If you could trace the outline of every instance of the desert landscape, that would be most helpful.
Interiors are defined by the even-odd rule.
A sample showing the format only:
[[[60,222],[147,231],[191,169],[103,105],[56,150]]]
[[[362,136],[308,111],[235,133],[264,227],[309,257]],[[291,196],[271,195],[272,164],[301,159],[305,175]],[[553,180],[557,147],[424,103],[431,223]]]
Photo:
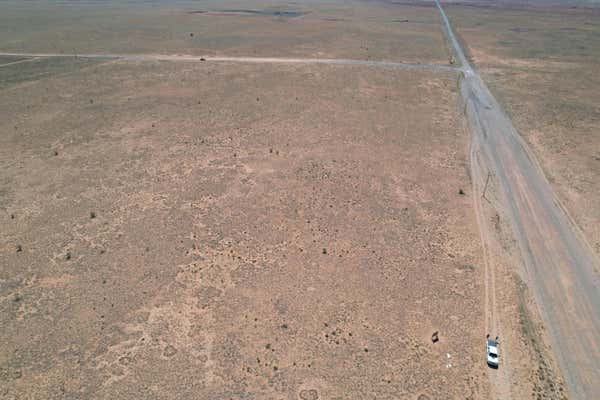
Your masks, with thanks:
[[[417,2],[401,4],[361,1],[344,2],[337,0],[282,1],[272,2],[262,0],[242,1],[174,1],[154,2],[136,1],[126,2],[89,0],[78,2],[49,1],[36,3],[36,7],[17,1],[9,1],[3,4],[2,52],[35,53],[137,53],[245,56],[300,57],[375,59],[391,61],[448,62],[449,51],[446,47],[437,12],[432,6],[424,7]]]
[[[582,10],[560,5],[514,4],[359,1],[253,2],[226,1],[112,2],[3,2],[0,7],[0,222],[0,399],[433,399],[582,398],[597,386],[593,364],[572,365],[564,356],[566,332],[547,326],[554,319],[536,272],[536,247],[528,259],[522,243],[536,244],[533,231],[519,231],[519,199],[512,209],[501,169],[495,171],[471,117],[478,114],[485,125],[502,106],[533,153],[572,226],[577,243],[588,243],[593,256],[581,255],[583,271],[598,260],[599,176],[597,84],[598,55],[592,44],[600,28],[591,5]],[[469,77],[480,75],[500,104],[481,107],[465,92],[482,90]],[[500,335],[500,367],[486,366],[485,334]],[[543,42],[566,26],[584,49]],[[575,320],[590,326],[590,339],[595,333],[594,320]],[[574,387],[578,379],[589,379],[582,390]],[[452,44],[452,27],[460,43]]]

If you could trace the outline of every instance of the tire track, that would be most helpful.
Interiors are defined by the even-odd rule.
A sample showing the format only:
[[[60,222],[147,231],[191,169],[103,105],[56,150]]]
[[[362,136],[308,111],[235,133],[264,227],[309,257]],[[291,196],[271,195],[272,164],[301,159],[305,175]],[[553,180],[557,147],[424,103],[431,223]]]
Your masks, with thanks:
[[[502,327],[497,307],[496,292],[496,266],[491,255],[494,244],[493,229],[485,215],[483,201],[484,189],[482,185],[485,180],[482,167],[478,163],[482,156],[477,140],[472,140],[470,147],[470,163],[473,192],[473,203],[475,214],[479,228],[480,239],[482,244],[484,264],[485,329],[486,333],[495,336],[503,337]],[[498,370],[492,371],[488,374],[492,390],[492,398],[503,399],[511,399],[511,371],[510,367],[511,363],[510,353],[500,344],[500,350],[501,363]]]
[[[36,60],[39,58],[33,57],[32,58],[28,58],[21,60],[19,60],[2,64],[0,64],[0,68],[22,63],[31,62]]]

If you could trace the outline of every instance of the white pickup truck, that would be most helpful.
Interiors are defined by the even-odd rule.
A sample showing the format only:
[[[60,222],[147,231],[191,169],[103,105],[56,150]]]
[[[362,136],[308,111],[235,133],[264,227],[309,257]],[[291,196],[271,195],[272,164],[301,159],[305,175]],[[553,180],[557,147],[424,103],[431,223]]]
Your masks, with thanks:
[[[490,367],[494,368],[498,368],[499,364],[499,358],[498,347],[499,343],[498,338],[492,339],[487,334],[486,341],[486,355],[487,363]]]

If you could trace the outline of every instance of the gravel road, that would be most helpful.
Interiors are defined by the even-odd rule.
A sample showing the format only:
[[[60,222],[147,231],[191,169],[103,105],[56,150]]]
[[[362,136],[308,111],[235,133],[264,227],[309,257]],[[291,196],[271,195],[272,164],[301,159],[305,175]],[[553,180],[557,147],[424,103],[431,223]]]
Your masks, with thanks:
[[[461,92],[466,106],[465,110],[472,133],[472,140],[475,147],[480,149],[487,163],[487,167],[501,187],[504,207],[511,220],[512,229],[519,246],[526,271],[526,282],[533,292],[551,342],[551,347],[557,358],[573,399],[594,399],[600,391],[600,298],[599,263],[590,246],[558,200],[535,158],[483,81],[467,60],[440,3],[436,1],[445,25],[446,33],[462,66],[464,77],[461,81]],[[478,171],[481,175],[486,176],[488,171]]]

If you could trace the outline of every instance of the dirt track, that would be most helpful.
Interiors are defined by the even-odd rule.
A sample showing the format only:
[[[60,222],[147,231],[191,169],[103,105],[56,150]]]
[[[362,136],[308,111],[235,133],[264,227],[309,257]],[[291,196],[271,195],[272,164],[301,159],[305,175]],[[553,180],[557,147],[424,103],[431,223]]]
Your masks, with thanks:
[[[551,341],[551,345],[571,392],[572,398],[593,398],[600,390],[600,349],[597,339],[600,335],[600,294],[598,276],[598,262],[591,249],[554,194],[535,159],[502,109],[479,76],[468,63],[460,46],[453,34],[448,20],[440,4],[436,0],[456,55],[463,65],[464,78],[461,83],[461,92],[466,105],[465,110],[472,132],[473,147],[487,162],[487,167],[503,190],[503,205],[510,218],[514,234],[520,248],[526,271],[527,284],[531,286]],[[473,171],[474,176],[486,176],[488,171]]]
[[[411,63],[384,61],[377,61],[346,59],[318,58],[294,58],[272,57],[240,57],[218,56],[196,56],[176,54],[169,54],[165,55],[159,54],[86,54],[36,53],[0,53],[1,56],[37,57],[35,58],[50,57],[63,57],[70,58],[75,57],[89,59],[110,59],[132,61],[179,61],[188,62],[199,61],[222,62],[261,63],[286,64],[313,64],[346,65],[366,66],[396,68],[411,68],[446,71],[458,70],[458,68],[448,65],[441,64]]]

